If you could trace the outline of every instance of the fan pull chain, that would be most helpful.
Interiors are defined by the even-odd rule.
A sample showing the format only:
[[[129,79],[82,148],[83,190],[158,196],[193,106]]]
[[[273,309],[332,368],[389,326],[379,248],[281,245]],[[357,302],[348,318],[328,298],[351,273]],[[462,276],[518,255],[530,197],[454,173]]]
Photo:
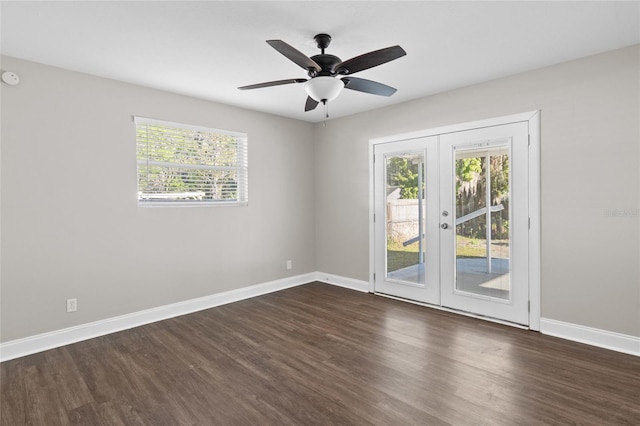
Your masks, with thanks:
[[[326,119],[330,118],[329,117],[328,110],[328,104],[327,100],[322,100],[322,101],[324,108],[324,114],[323,127],[326,127]]]

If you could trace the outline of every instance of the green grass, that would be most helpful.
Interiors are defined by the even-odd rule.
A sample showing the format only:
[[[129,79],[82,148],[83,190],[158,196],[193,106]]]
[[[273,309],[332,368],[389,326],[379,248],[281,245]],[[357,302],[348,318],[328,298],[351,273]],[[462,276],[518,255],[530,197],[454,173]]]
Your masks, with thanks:
[[[457,246],[456,251],[457,257],[469,258],[478,257],[486,257],[486,241],[477,239],[469,238],[460,236],[456,236],[456,242]]]
[[[408,246],[403,246],[401,242],[394,240],[389,240],[387,244],[387,271],[390,272],[414,265],[418,264],[419,259],[418,256],[419,245],[417,242]]]
[[[403,268],[418,264],[418,249],[419,247],[417,242],[406,247],[399,242],[390,240],[387,246],[387,271],[391,272]],[[469,238],[461,236],[456,237],[457,248],[456,252],[458,257],[467,258],[482,258],[486,257],[486,244],[485,240]],[[492,257],[508,257],[508,241],[504,240],[494,240],[492,243]]]
[[[387,271],[390,272],[414,265],[418,263],[418,255],[417,251],[403,251],[387,250]]]

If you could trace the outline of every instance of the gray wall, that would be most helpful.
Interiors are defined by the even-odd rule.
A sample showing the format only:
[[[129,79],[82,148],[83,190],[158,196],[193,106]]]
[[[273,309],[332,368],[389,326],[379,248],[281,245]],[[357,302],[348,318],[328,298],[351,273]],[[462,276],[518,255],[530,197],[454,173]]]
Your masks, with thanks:
[[[542,317],[640,336],[640,217],[606,217],[606,211],[640,209],[640,46],[635,46],[386,108],[314,125],[4,57],[1,66],[21,75],[20,86],[1,86],[2,129],[1,178],[2,203],[1,342],[317,270],[360,280],[368,280],[368,142],[371,138],[540,109],[542,114]],[[248,207],[204,208],[138,208],[136,202],[136,174],[133,114],[248,133],[250,156],[250,202]],[[65,299],[78,297],[79,312],[66,314]],[[295,262],[291,272],[281,269],[286,258]]]
[[[2,57],[2,68],[16,72],[22,80],[15,88],[2,83],[2,165],[2,239],[1,336],[2,342],[294,275],[315,271],[313,188],[313,153],[310,124],[158,91],[6,57]],[[250,198],[248,207],[139,208],[137,204],[134,115],[249,133]],[[78,298],[78,313],[66,314],[66,298]],[[293,259],[293,270],[282,270],[282,262]]]
[[[362,280],[368,280],[368,171],[368,139],[453,124],[541,109],[542,241],[541,313],[543,317],[640,337],[640,218],[637,214],[640,203],[640,46],[627,48],[550,67],[328,122],[326,126],[316,125],[314,129],[316,180],[316,249],[318,270]],[[616,209],[632,213],[622,217],[607,217],[607,211]]]

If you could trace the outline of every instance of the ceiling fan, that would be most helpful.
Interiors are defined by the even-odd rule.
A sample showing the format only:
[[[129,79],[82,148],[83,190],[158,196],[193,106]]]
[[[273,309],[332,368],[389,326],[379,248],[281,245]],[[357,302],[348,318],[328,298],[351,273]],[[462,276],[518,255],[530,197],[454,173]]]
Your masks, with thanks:
[[[351,77],[352,74],[392,61],[406,55],[405,51],[398,45],[374,51],[343,61],[336,56],[324,52],[332,40],[329,34],[317,34],[314,38],[321,53],[310,58],[282,40],[266,40],[268,44],[289,59],[305,70],[310,78],[297,78],[273,81],[239,87],[240,90],[254,89],[288,84],[303,83],[308,95],[305,106],[305,112],[315,109],[319,103],[325,104],[336,98],[343,88],[383,96],[392,96],[397,89],[377,82],[360,78]]]

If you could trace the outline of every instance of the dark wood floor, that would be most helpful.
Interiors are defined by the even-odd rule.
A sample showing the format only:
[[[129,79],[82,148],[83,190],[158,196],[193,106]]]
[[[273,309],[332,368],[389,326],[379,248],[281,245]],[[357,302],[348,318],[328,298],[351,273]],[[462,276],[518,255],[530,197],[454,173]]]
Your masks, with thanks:
[[[314,283],[1,363],[1,425],[268,425],[354,424],[401,425],[514,425],[569,424],[599,425],[640,424],[640,358],[557,339],[525,331],[319,283]]]

